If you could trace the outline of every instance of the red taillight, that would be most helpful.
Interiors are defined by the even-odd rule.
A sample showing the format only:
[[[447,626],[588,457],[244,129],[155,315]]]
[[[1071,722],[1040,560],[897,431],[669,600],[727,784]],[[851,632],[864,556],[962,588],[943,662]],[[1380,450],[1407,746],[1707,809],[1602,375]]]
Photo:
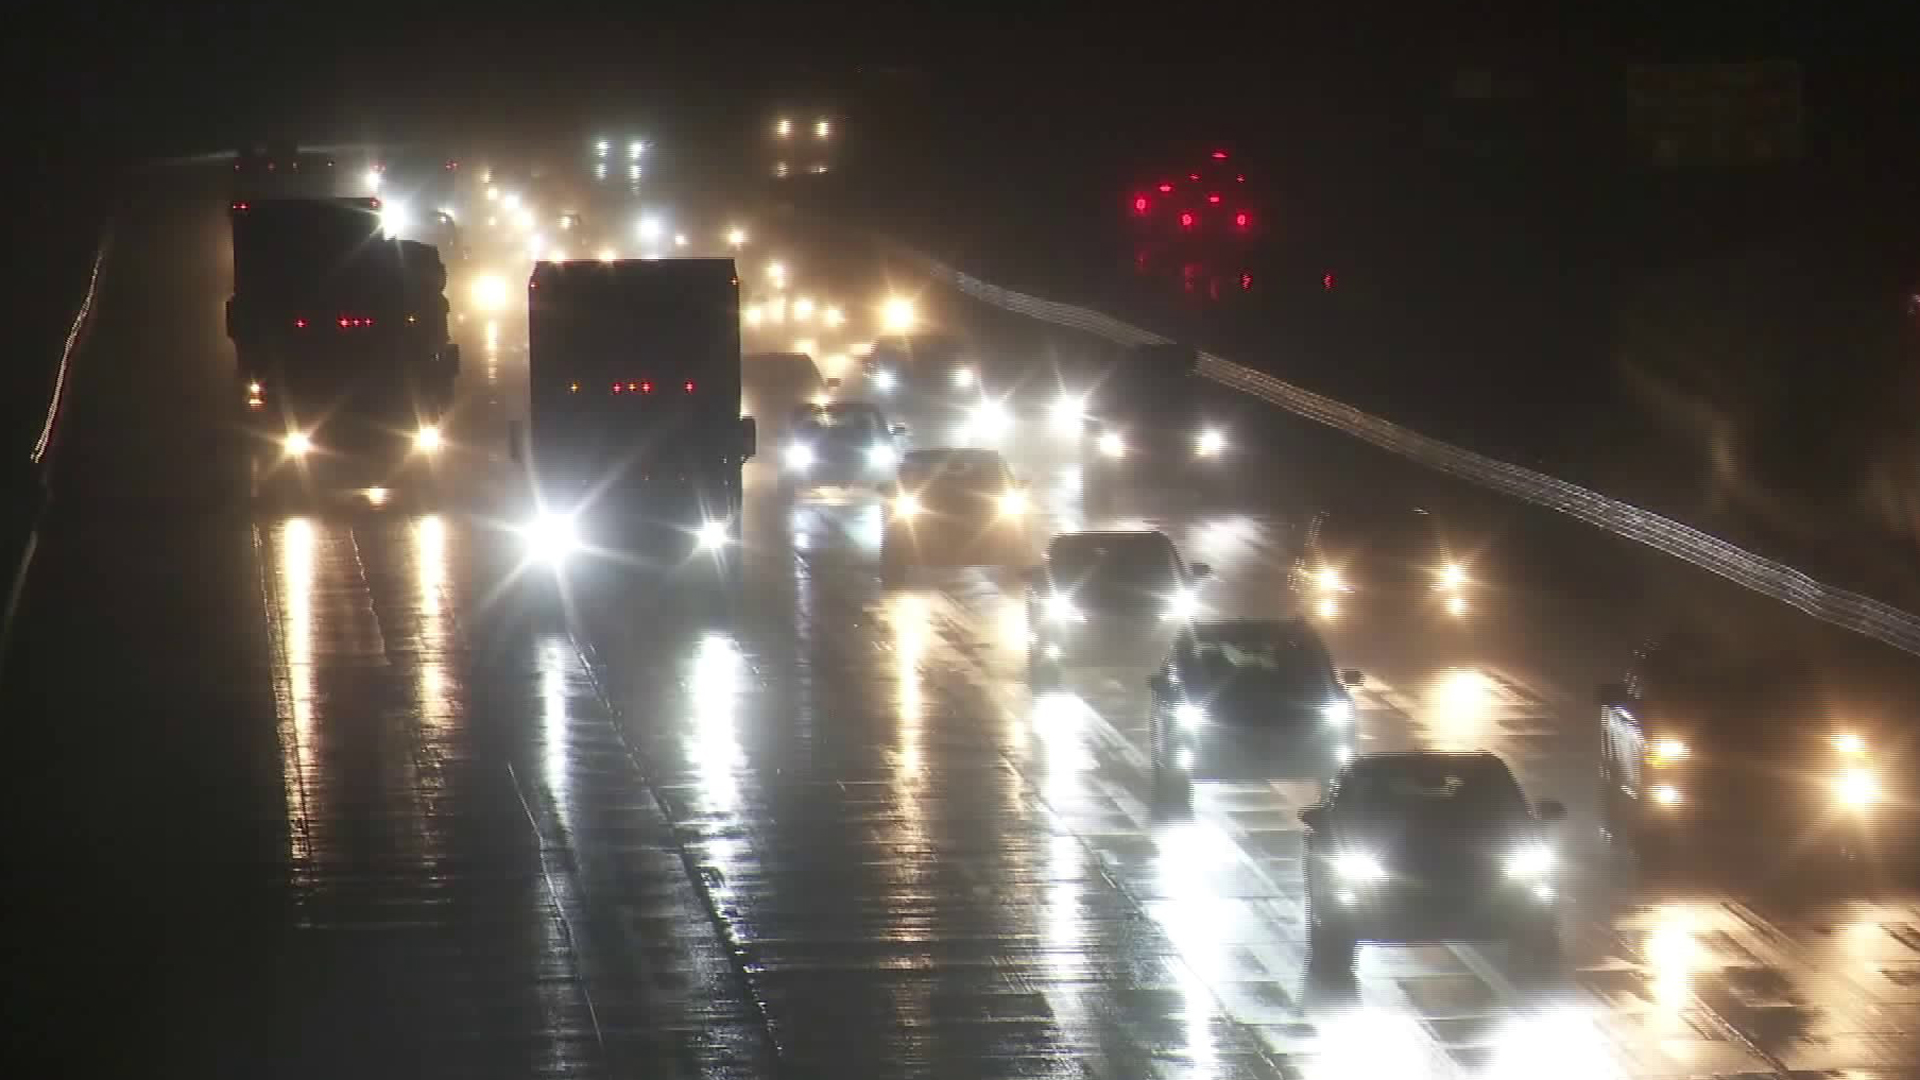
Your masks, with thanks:
[[[370,317],[351,316],[343,315],[336,320],[339,328],[368,328],[374,326],[374,319]]]
[[[231,209],[236,212],[244,212],[249,210],[249,203],[242,201],[231,204]]]
[[[1179,217],[1179,223],[1181,228],[1186,229],[1192,229],[1195,223],[1195,215],[1191,212],[1182,212]]]
[[[1208,203],[1216,205],[1221,203],[1222,199],[1221,195],[1217,193],[1210,193],[1207,197]]]
[[[1235,179],[1237,183],[1245,183],[1246,179],[1244,175],[1237,175]]]
[[[688,380],[683,385],[683,391],[690,394],[695,392],[696,387],[694,381]]]
[[[1331,271],[1323,275],[1323,291],[1331,291],[1335,288],[1336,282],[1336,277]]]
[[[616,382],[612,384],[612,393],[617,394],[621,393],[625,387],[620,383]]]
[[[1216,149],[1212,154],[1212,158],[1215,160],[1226,160],[1228,157],[1228,153],[1223,149]]]
[[[308,324],[306,319],[302,318],[296,318],[294,321],[294,325],[296,329],[302,329],[306,328]]]
[[[1251,221],[1250,216],[1246,211],[1236,213],[1234,219],[1234,223],[1236,227],[1243,230],[1249,228]]]
[[[368,199],[368,205],[370,209],[377,210],[381,208],[382,204],[380,199],[376,197]]]
[[[448,170],[457,170],[459,166],[457,161],[450,161],[445,162],[444,168]]]
[[[1163,182],[1158,185],[1158,191],[1163,194],[1167,194],[1173,192],[1173,185],[1169,182]]]
[[[639,385],[640,392],[644,394],[649,394],[653,392],[654,388],[654,384],[650,381],[642,381]]]
[[[1244,291],[1252,291],[1253,279],[1252,274],[1243,272],[1240,276],[1240,288]]]
[[[1201,179],[1200,174],[1196,173],[1189,173],[1189,179],[1193,181],[1198,181]]]
[[[1149,200],[1144,196],[1137,196],[1133,201],[1133,209],[1136,214],[1144,214],[1148,212],[1150,205]]]

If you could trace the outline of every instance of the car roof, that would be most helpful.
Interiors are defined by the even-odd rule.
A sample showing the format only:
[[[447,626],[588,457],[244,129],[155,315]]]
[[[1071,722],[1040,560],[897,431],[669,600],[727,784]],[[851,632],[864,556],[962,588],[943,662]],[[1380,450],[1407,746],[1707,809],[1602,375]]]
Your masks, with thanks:
[[[911,451],[903,458],[902,468],[929,469],[946,467],[971,468],[1005,467],[1005,461],[997,451],[980,448],[937,448]]]
[[[1237,618],[1200,621],[1193,624],[1190,631],[1193,637],[1209,640],[1229,640],[1255,637],[1314,638],[1318,636],[1311,624],[1303,617],[1287,618]]]
[[[1048,542],[1048,550],[1064,549],[1082,549],[1117,544],[1136,544],[1144,541],[1152,543],[1156,546],[1172,547],[1172,541],[1163,531],[1149,530],[1109,530],[1073,532],[1057,534]]]
[[[1473,771],[1511,773],[1504,760],[1490,751],[1394,751],[1365,754],[1355,757],[1346,767],[1347,773],[1390,773],[1396,771],[1410,772],[1423,768],[1442,767]]]

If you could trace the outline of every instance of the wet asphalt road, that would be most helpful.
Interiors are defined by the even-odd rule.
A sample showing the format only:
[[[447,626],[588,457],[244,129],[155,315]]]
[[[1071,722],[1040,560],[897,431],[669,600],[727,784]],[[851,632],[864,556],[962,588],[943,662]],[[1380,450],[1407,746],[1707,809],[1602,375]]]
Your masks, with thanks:
[[[1272,782],[1200,783],[1190,816],[1155,809],[1146,768],[1143,670],[1084,671],[1069,695],[1035,702],[1026,690],[1019,582],[1006,570],[941,571],[888,591],[877,582],[878,506],[865,494],[780,495],[768,451],[751,471],[742,591],[732,604],[606,565],[580,567],[565,620],[543,609],[506,523],[502,432],[525,368],[515,326],[466,325],[466,383],[442,505],[256,515],[226,499],[214,444],[230,358],[218,328],[226,277],[218,207],[196,217],[158,191],[125,233],[83,371],[68,456],[6,671],[9,856],[29,882],[11,937],[16,1048],[47,1063],[180,1075],[1193,1076],[1920,1075],[1920,913],[1906,888],[1849,881],[1673,889],[1640,883],[1598,836],[1589,692],[1658,611],[1703,606],[1832,659],[1864,702],[1912,702],[1910,666],[1622,544],[1484,500],[1317,431],[1286,429],[1230,498],[1196,502],[1185,486],[1142,484],[1101,515],[1085,514],[1073,455],[1030,439],[1011,452],[1051,530],[1138,521],[1158,526],[1219,572],[1206,600],[1218,613],[1271,614],[1288,603],[1282,529],[1307,489],[1344,499],[1446,501],[1478,539],[1484,588],[1466,621],[1359,603],[1325,625],[1337,664],[1361,668],[1359,747],[1487,746],[1507,756],[1533,795],[1567,801],[1566,968],[1545,983],[1514,975],[1499,947],[1364,948],[1351,993],[1305,981],[1297,812],[1318,786],[1284,760]],[[902,411],[924,437],[948,422],[922,402]]]

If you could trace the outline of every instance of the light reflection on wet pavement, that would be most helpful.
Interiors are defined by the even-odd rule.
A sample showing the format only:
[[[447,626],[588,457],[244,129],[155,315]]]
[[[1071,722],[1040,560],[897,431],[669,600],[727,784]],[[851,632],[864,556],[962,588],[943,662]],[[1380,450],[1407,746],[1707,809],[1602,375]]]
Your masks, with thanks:
[[[168,1042],[165,1064],[259,1056],[278,1074],[1252,1077],[1914,1075],[1920,1067],[1920,915],[1909,897],[1788,907],[1726,893],[1664,899],[1639,891],[1598,836],[1584,666],[1565,658],[1607,644],[1606,633],[1515,594],[1494,597],[1467,627],[1346,610],[1325,624],[1336,662],[1366,671],[1356,722],[1359,749],[1490,746],[1508,758],[1533,795],[1567,801],[1566,971],[1544,985],[1514,976],[1498,946],[1364,947],[1352,988],[1320,987],[1305,979],[1298,809],[1318,798],[1313,767],[1277,761],[1273,782],[1200,782],[1189,814],[1154,804],[1145,750],[1144,669],[1093,669],[1036,701],[1026,689],[1020,579],[1009,570],[942,571],[889,591],[876,581],[879,512],[869,497],[784,501],[764,464],[750,478],[746,580],[732,611],[614,572],[575,592],[576,622],[529,618],[507,539],[481,502],[456,500],[438,514],[404,510],[157,523],[143,541],[159,551],[217,550],[199,567],[227,606],[61,612],[76,597],[178,595],[177,568],[56,558],[28,612],[44,664],[66,649],[152,649],[170,633],[196,635],[201,653],[128,677],[130,691],[203,703],[202,729],[167,754],[186,755],[270,708],[273,756],[223,762],[236,787],[274,793],[238,819],[276,850],[244,865],[202,860],[201,889],[227,893],[242,951],[208,957],[206,982],[229,981],[237,1047],[184,1028]],[[1219,572],[1206,596],[1220,614],[1273,614],[1288,592],[1275,508],[1184,506],[1170,489],[1145,490],[1112,513],[1086,514],[1070,458],[1017,459],[1052,529],[1136,522],[1162,528]],[[97,746],[170,831],[231,820],[237,794],[204,805],[167,799],[151,741]],[[496,326],[473,424],[484,428],[525,358]],[[185,688],[259,680],[256,707]],[[76,553],[111,553],[127,539],[63,533]],[[91,687],[76,700],[112,701],[113,687]]]

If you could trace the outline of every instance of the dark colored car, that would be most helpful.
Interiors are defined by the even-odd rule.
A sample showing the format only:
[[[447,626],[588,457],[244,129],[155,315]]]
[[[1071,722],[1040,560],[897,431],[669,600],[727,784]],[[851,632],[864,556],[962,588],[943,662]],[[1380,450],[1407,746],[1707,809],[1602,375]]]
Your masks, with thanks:
[[[1605,684],[1597,692],[1602,752],[1601,792],[1608,830],[1637,854],[1643,867],[1656,871],[1763,868],[1776,873],[1815,857],[1885,857],[1905,849],[1913,834],[1903,739],[1867,717],[1836,717],[1831,696],[1796,657],[1730,648],[1706,634],[1682,631],[1640,649],[1624,682]]]
[[[902,582],[915,566],[1025,566],[1031,558],[1030,508],[1027,491],[997,451],[978,449],[943,448],[910,452],[902,459],[888,501],[881,553],[881,577],[888,583]]]
[[[1361,513],[1320,513],[1309,527],[1303,559],[1295,568],[1295,590],[1308,613],[1324,619],[1363,612],[1397,617],[1430,616],[1451,623],[1462,622],[1483,606],[1488,587],[1450,536],[1440,514],[1426,506],[1386,503]]]
[[[782,474],[787,483],[797,486],[880,486],[892,480],[900,457],[897,439],[905,434],[904,425],[889,425],[883,413],[872,404],[851,402],[802,406],[795,412],[782,453]]]
[[[1087,665],[1118,666],[1156,663],[1165,656],[1174,635],[1199,613],[1198,583],[1212,573],[1204,563],[1186,564],[1170,538],[1158,531],[1102,531],[1058,534],[1049,541],[1042,564],[1033,571],[1026,598],[1029,632],[1029,679],[1035,691],[1059,686],[1068,668]]]
[[[1505,762],[1491,753],[1410,752],[1363,755],[1353,760],[1332,780],[1322,801],[1299,814],[1307,828],[1304,869],[1309,915],[1309,962],[1322,973],[1350,972],[1359,942],[1404,944],[1504,939],[1522,964],[1550,958],[1557,945],[1556,848],[1545,825],[1564,818],[1564,806],[1549,799],[1532,808]]]
[[[1351,756],[1355,714],[1349,688],[1362,682],[1360,671],[1337,672],[1320,637],[1305,620],[1245,620],[1196,623],[1179,636],[1164,665],[1150,679],[1149,736],[1157,791],[1184,799],[1194,778],[1263,779],[1286,775],[1325,780]]]

